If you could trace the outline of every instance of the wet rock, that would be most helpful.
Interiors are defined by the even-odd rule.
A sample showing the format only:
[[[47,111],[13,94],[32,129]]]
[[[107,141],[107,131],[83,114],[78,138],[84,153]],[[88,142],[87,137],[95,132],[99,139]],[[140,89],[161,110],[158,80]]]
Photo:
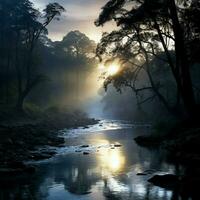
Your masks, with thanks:
[[[83,155],[89,155],[91,153],[87,152],[83,152]]]
[[[138,176],[145,176],[149,174],[142,172],[144,173],[137,173]]]
[[[80,148],[88,148],[90,146],[88,145],[81,145]]]
[[[119,144],[114,144],[114,147],[121,147],[123,145]]]
[[[168,174],[164,175],[156,175],[149,179],[148,182],[152,183],[157,186],[170,189],[171,188],[177,187],[179,183],[179,179],[178,176],[177,176],[173,174]]]
[[[26,121],[19,124],[15,124],[4,127],[0,127],[1,140],[0,141],[0,166],[4,172],[6,168],[10,169],[10,167],[6,165],[14,161],[26,161],[31,159],[38,160],[50,158],[51,156],[55,154],[54,152],[44,151],[41,152],[39,149],[46,146],[59,147],[63,147],[65,143],[65,139],[60,136],[60,132],[57,130],[61,130],[65,128],[69,129],[73,127],[77,128],[78,127],[86,127],[99,122],[98,120],[92,119],[87,118],[87,116],[75,114],[63,113],[57,113],[54,112],[50,113],[46,113],[44,117],[41,121],[28,123]],[[83,148],[89,147],[89,145],[84,145]],[[6,163],[5,166],[4,167],[2,163]]]
[[[31,156],[32,159],[37,160],[47,159],[52,157],[52,155],[48,153],[42,153],[34,152],[36,153],[32,153]]]

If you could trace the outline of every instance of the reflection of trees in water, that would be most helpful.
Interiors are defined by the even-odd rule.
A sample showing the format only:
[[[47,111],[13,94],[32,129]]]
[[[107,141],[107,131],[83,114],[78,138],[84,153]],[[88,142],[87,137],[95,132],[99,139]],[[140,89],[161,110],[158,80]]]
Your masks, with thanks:
[[[104,195],[106,199],[111,200],[111,199],[114,200],[121,200],[122,199],[119,195],[112,191],[112,188],[111,190],[108,184],[108,180],[106,179],[104,179],[104,184],[103,195]]]
[[[82,156],[78,157],[75,156],[74,158],[70,158],[60,163],[55,163],[47,164],[43,165],[41,169],[35,174],[33,179],[29,182],[25,183],[16,183],[12,186],[8,185],[4,188],[0,187],[0,200],[39,200],[48,197],[49,188],[54,184],[59,184],[64,185],[64,188],[71,193],[80,195],[81,194],[85,194],[90,193],[91,188],[100,178],[95,169],[92,163],[87,156],[87,162],[85,157]]]
[[[108,200],[122,200],[120,199],[127,200],[161,200],[159,199],[166,200],[180,200],[178,199],[188,200],[192,198],[190,197],[194,197],[191,199],[195,199],[194,190],[191,190],[191,187],[192,186],[185,185],[183,189],[177,188],[179,187],[172,189],[174,190],[169,190],[162,188],[154,186],[147,182],[147,181],[139,183],[141,187],[141,192],[137,187],[137,183],[133,181],[134,177],[130,178],[123,176],[123,177],[119,175],[120,176],[114,177],[117,182],[121,185],[125,185],[129,187],[129,191],[128,192],[124,191],[116,191],[112,184],[109,183],[109,179],[104,179],[104,184],[103,193],[104,197]],[[138,147],[137,152],[138,150],[136,159],[134,163],[135,163],[137,159],[141,165],[141,170],[149,169],[153,169],[166,171],[169,170],[169,165],[168,165],[164,162],[165,158],[162,152],[156,151],[148,151]],[[175,169],[177,173],[177,165]],[[147,164],[145,167],[145,162],[147,162]],[[178,170],[180,170],[179,167],[178,165]],[[146,156],[148,156],[148,160],[147,158]],[[192,188],[194,189],[194,185]]]
[[[74,194],[86,194],[90,193],[91,187],[93,184],[99,180],[99,178],[96,174],[90,173],[90,170],[83,164],[84,165],[68,168],[66,169],[67,173],[65,176],[55,176],[55,182],[60,184],[61,182],[65,187],[65,189]]]
[[[17,183],[12,186],[10,185],[2,187],[0,185],[0,200],[37,200],[46,199],[49,194],[49,189],[54,185],[62,185],[66,191],[78,195],[82,195],[90,193],[93,187],[99,182],[103,183],[102,188],[99,188],[99,193],[104,196],[106,200],[127,200],[155,200],[159,199],[166,200],[175,200],[180,198],[180,193],[178,190],[170,191],[157,187],[153,186],[146,181],[141,181],[143,177],[136,176],[136,172],[134,166],[138,165],[143,170],[153,168],[158,170],[165,167],[162,162],[163,161],[162,154],[160,154],[135,147],[130,143],[125,145],[123,142],[123,153],[127,159],[126,160],[126,168],[124,168],[123,174],[117,172],[114,177],[111,173],[102,180],[101,171],[96,161],[96,157],[90,156],[76,155],[59,158],[58,162],[54,162],[42,165],[39,171],[31,178],[29,182],[17,181]],[[181,198],[185,200],[188,200],[194,190],[193,186],[186,186],[182,189]],[[112,178],[122,189],[116,190],[115,186],[111,180]],[[127,171],[133,174],[132,176],[126,175]],[[195,173],[191,169],[188,173]],[[175,170],[179,171],[178,166]],[[125,191],[122,187],[125,186]]]
[[[110,187],[107,181],[108,180],[104,180],[104,185],[103,194],[106,199],[107,200],[161,200],[159,199],[166,200],[178,200],[177,192],[174,194],[170,195],[169,191],[163,190],[165,189],[161,190],[160,188],[153,189],[153,187],[149,184],[144,185],[144,190],[142,194],[138,193],[132,188],[128,193],[122,192],[117,192],[113,190],[112,186]]]
[[[47,177],[49,180],[49,176],[50,174],[51,178],[50,184],[55,183],[64,185],[65,190],[66,190],[71,193],[80,195],[81,194],[86,194],[90,193],[91,188],[100,178],[100,177],[96,172],[92,163],[89,157],[86,158],[82,156],[79,157],[75,156],[74,158],[70,157],[67,161],[54,165],[50,170],[49,168],[49,173]],[[44,185],[45,186],[45,176],[44,179],[40,185]]]

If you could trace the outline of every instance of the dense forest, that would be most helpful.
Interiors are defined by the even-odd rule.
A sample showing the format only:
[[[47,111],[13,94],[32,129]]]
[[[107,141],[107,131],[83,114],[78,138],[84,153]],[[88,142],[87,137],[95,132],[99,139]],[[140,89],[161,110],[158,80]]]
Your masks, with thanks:
[[[92,195],[97,194],[99,200],[120,199],[196,199],[200,178],[199,164],[200,158],[199,146],[200,142],[199,126],[200,94],[200,2],[196,0],[103,0],[97,4],[92,0],[62,1],[57,2],[34,0],[1,0],[0,5],[0,187],[0,199],[6,200],[19,199],[56,199],[52,195],[59,195],[60,200],[64,198],[67,190],[66,198],[78,200],[80,195],[84,195],[84,199],[95,199]],[[66,18],[76,23],[80,20],[79,28],[64,32],[61,39],[55,40],[49,34],[53,27],[56,34],[55,23],[62,24]],[[81,29],[81,23],[92,21],[91,27],[103,29],[101,38],[98,42]],[[55,193],[58,188],[63,191],[63,195]],[[70,12],[70,8],[77,9],[74,13]],[[40,8],[44,3],[48,4],[44,8]],[[110,32],[104,29],[109,26]],[[36,162],[46,160],[41,164]],[[51,192],[51,186],[56,190]]]
[[[81,90],[86,88],[78,89],[82,83],[76,83],[84,79],[79,77],[81,75],[87,77],[92,70],[95,62],[94,56],[95,50],[95,43],[86,36],[78,31],[73,31],[69,33],[59,42],[53,42],[46,36],[48,32],[46,27],[53,20],[58,20],[61,13],[64,12],[64,8],[56,3],[47,5],[46,9],[41,13],[33,7],[33,5],[28,1],[4,1],[1,6],[1,89],[1,103],[2,107],[12,107],[22,111],[26,107],[37,106],[41,106],[46,108],[51,105],[56,105],[56,102],[69,102],[76,101],[82,95]]]

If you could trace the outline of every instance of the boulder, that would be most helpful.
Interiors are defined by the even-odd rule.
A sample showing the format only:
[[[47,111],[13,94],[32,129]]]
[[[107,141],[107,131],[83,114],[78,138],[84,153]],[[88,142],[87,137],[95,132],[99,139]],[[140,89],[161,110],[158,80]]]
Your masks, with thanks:
[[[179,177],[173,174],[166,174],[164,175],[156,175],[149,179],[148,182],[149,182],[157,186],[164,188],[168,188],[168,189],[177,187],[179,183]]]
[[[123,145],[119,144],[114,144],[114,147],[121,147]]]
[[[88,145],[84,145],[80,146],[80,148],[88,148],[90,146]]]
[[[83,152],[83,155],[89,155],[91,153],[87,152]]]

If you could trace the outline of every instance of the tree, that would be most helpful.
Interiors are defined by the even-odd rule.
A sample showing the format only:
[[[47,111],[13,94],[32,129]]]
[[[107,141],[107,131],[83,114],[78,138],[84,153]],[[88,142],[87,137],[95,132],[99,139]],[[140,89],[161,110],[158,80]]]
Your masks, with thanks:
[[[105,34],[102,38],[100,43],[97,48],[97,54],[99,58],[105,57],[109,60],[118,59],[120,63],[121,67],[120,71],[113,75],[107,77],[103,76],[105,78],[104,85],[105,89],[107,90],[108,85],[112,83],[119,92],[121,92],[123,87],[129,87],[136,95],[137,100],[139,105],[148,102],[146,101],[154,100],[156,96],[171,114],[178,115],[177,102],[179,101],[171,97],[165,95],[162,93],[168,93],[166,88],[163,87],[173,81],[172,76],[169,70],[166,70],[167,65],[166,58],[163,54],[161,50],[158,46],[157,42],[150,42],[151,34],[145,34],[141,32],[135,27],[137,30],[136,32],[135,29],[129,30],[124,30],[114,31],[109,34]],[[166,81],[162,80],[162,74],[164,74]],[[159,65],[163,66],[159,71]],[[170,51],[170,57],[172,54]],[[176,91],[174,91],[173,94],[174,95]]]
[[[176,2],[176,4],[174,0],[164,0],[160,1],[154,0],[142,0],[144,1],[137,0],[131,1],[132,5],[131,9],[125,9],[129,1],[123,0],[110,0],[103,8],[98,20],[96,21],[96,25],[98,26],[102,25],[108,21],[114,19],[118,25],[125,29],[131,30],[137,27],[138,31],[144,34],[148,34],[151,36],[147,42],[151,43],[153,40],[157,40],[165,53],[171,71],[176,82],[177,88],[177,94],[181,96],[186,111],[188,115],[192,116],[196,114],[196,103],[194,95],[190,73],[190,66],[189,52],[191,52],[187,44],[191,40],[186,33],[191,32],[193,37],[192,39],[200,37],[196,34],[194,34],[194,28],[198,33],[197,24],[194,20],[189,18],[185,21],[183,16],[190,10],[193,14],[194,17],[194,13],[199,13],[199,9],[193,9],[197,7],[196,1],[188,2],[190,1],[180,1]],[[170,51],[174,49],[176,57],[176,63],[174,64],[171,57]]]
[[[17,102],[16,107],[19,111],[23,111],[23,104],[25,99],[35,86],[45,79],[44,75],[38,74],[34,63],[34,53],[35,47],[38,41],[42,35],[47,34],[47,30],[46,28],[53,19],[59,19],[59,17],[64,10],[64,8],[57,3],[51,3],[47,5],[46,9],[41,13],[37,10],[33,8],[33,4],[28,0],[7,0],[0,3],[1,27],[1,31],[2,41],[5,41],[1,45],[1,52],[5,52],[1,60],[5,60],[6,57],[8,60],[7,68],[11,65],[15,66],[16,71],[18,94],[18,98]],[[7,44],[11,43],[11,45]]]
[[[20,110],[24,109],[23,108],[23,104],[24,100],[33,88],[37,85],[42,81],[46,79],[47,78],[42,75],[36,75],[34,78],[33,74],[34,72],[32,68],[33,68],[32,61],[33,63],[33,55],[34,49],[41,35],[47,33],[47,29],[46,28],[51,22],[55,17],[58,21],[61,14],[61,13],[65,11],[65,9],[57,3],[51,3],[47,5],[47,6],[44,10],[44,14],[43,19],[44,17],[44,22],[42,23],[38,21],[40,14],[38,11],[34,10],[34,11],[27,22],[25,22],[26,35],[25,38],[26,38],[25,43],[27,51],[26,72],[27,72],[26,77],[26,82],[24,90],[19,92],[19,96],[17,104],[17,108]]]
[[[68,33],[63,39],[63,40],[56,45],[56,48],[59,53],[63,57],[66,62],[67,63],[71,65],[70,70],[74,72],[75,77],[74,78],[76,87],[75,90],[75,100],[76,100],[78,104],[80,99],[79,99],[81,92],[81,84],[83,87],[86,77],[87,77],[87,73],[92,71],[95,61],[95,50],[96,46],[95,42],[91,40],[84,34],[77,30]]]
[[[42,63],[39,63],[38,68],[39,73],[44,74],[48,77],[50,81],[40,85],[31,93],[27,99],[28,100],[38,104],[46,106],[49,104],[53,104],[58,103],[63,105],[78,106],[85,100],[84,98],[89,95],[90,91],[87,85],[89,80],[96,71],[94,66],[97,66],[97,60],[95,54],[96,44],[91,40],[84,34],[79,31],[71,31],[65,35],[61,41],[51,42],[46,36],[42,36],[39,41],[36,47],[37,51],[37,55],[42,58]],[[44,91],[41,97],[39,91]]]

